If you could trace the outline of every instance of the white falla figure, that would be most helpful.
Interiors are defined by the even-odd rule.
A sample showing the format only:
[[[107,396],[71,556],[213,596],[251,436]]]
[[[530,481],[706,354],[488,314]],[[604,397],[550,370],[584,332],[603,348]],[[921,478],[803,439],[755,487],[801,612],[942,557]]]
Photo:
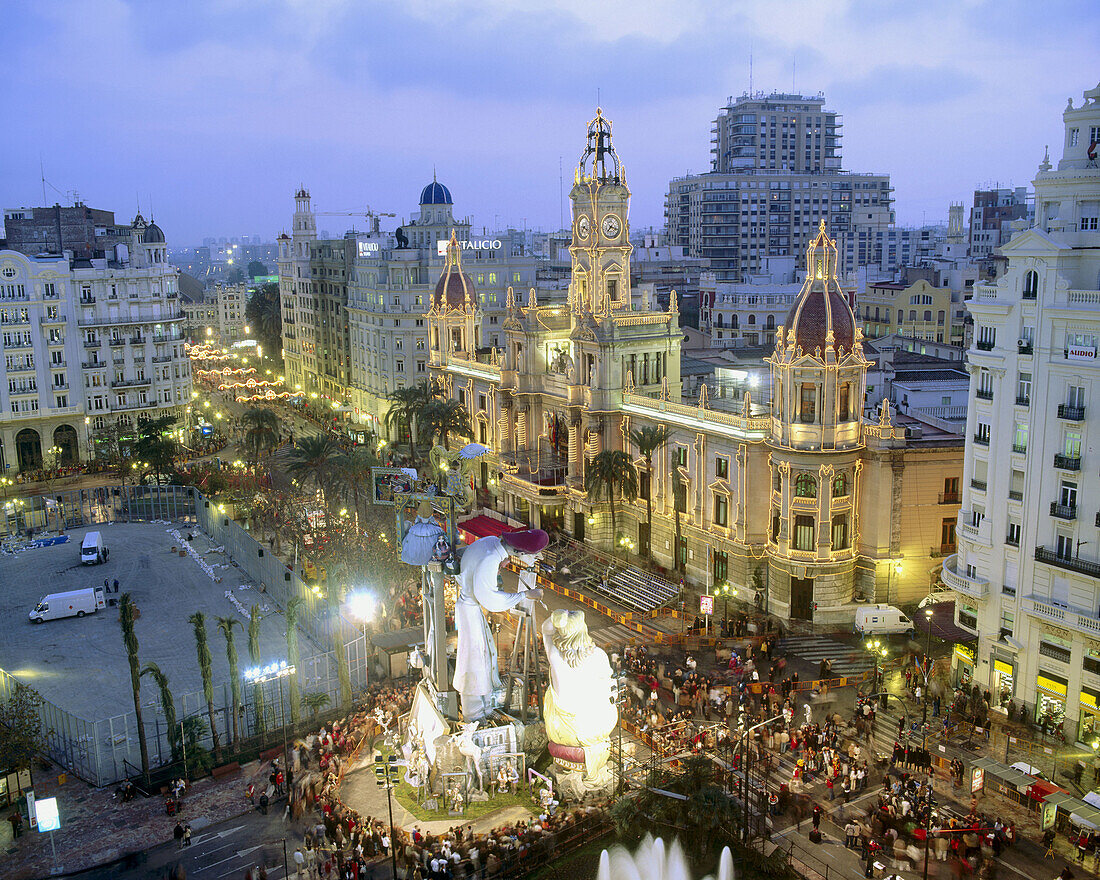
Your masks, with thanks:
[[[585,775],[589,781],[597,782],[604,773],[610,750],[610,735],[616,724],[615,687],[610,663],[606,652],[596,646],[588,632],[584,612],[558,609],[543,622],[542,633],[549,664],[550,684],[544,696],[543,713],[547,737],[552,744],[584,748]]]
[[[523,602],[542,597],[541,588],[512,593],[499,589],[498,571],[511,555],[517,557],[524,567],[533,567],[549,539],[544,531],[536,529],[478,539],[466,549],[461,558],[461,569],[457,577],[459,592],[455,608],[455,622],[458,640],[456,668],[453,680],[453,688],[460,693],[463,719],[468,722],[486,718],[495,708],[493,694],[502,690],[495,639],[483,610],[490,612],[508,611]]]

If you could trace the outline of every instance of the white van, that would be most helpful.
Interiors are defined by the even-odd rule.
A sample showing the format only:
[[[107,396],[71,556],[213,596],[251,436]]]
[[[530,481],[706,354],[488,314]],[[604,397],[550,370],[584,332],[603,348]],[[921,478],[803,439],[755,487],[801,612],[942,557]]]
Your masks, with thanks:
[[[916,634],[913,622],[896,607],[884,604],[875,604],[856,608],[855,621],[855,632],[865,635],[876,634],[887,634],[904,633],[911,636]]]
[[[86,534],[83,540],[81,548],[81,560],[82,564],[94,564],[105,562],[108,557],[108,550],[104,545],[101,533],[98,531],[91,531]]]
[[[45,595],[28,615],[31,623],[41,623],[45,621],[73,616],[80,617],[106,608],[103,587],[96,587]]]

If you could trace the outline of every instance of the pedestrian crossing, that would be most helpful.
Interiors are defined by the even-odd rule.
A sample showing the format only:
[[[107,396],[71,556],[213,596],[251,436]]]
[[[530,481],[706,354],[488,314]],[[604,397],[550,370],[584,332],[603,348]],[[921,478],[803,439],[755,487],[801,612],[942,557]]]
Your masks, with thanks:
[[[786,637],[780,641],[778,646],[781,653],[818,664],[824,659],[832,660],[832,672],[835,677],[861,674],[872,668],[874,662],[871,657],[857,647],[845,644],[830,638],[814,635],[800,635]]]
[[[639,643],[644,637],[635,630],[621,624],[612,624],[596,630],[591,630],[590,634],[596,644],[606,651],[621,652],[624,646],[630,644],[632,640]]]

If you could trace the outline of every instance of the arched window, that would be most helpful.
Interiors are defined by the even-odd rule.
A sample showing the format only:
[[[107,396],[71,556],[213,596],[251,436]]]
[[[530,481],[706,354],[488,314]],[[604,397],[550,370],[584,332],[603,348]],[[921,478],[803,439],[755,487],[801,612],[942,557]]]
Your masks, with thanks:
[[[932,321],[932,310],[925,310],[924,313],[924,319],[923,317],[924,322],[929,323]]]
[[[722,313],[718,313],[717,318],[717,327],[720,328],[724,327],[724,318]]]
[[[1023,293],[1024,298],[1035,299],[1037,296],[1039,280],[1037,271],[1029,270],[1024,274]]]
[[[909,322],[916,322],[917,318],[917,314],[916,310],[909,310]]]
[[[799,474],[795,481],[795,497],[813,498],[817,498],[817,483],[815,478],[809,474]]]
[[[766,321],[766,329],[771,330],[775,330],[775,319],[774,315],[768,315]]]
[[[845,497],[849,494],[848,483],[848,476],[844,473],[840,473],[835,475],[832,486],[832,494],[834,498],[840,498]]]
[[[737,314],[733,314],[731,318],[731,329],[739,329],[739,317]]]
[[[748,316],[748,324],[751,325],[755,325],[756,321],[756,317],[753,313]]]

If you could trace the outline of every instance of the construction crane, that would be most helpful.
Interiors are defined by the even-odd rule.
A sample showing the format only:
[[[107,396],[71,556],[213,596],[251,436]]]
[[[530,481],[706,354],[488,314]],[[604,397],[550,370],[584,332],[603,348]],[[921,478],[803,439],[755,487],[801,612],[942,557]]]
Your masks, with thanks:
[[[395,218],[397,214],[386,212],[375,212],[368,206],[365,211],[349,212],[315,212],[317,216],[345,216],[364,217],[370,219],[370,233],[380,233],[380,218],[387,217]]]

